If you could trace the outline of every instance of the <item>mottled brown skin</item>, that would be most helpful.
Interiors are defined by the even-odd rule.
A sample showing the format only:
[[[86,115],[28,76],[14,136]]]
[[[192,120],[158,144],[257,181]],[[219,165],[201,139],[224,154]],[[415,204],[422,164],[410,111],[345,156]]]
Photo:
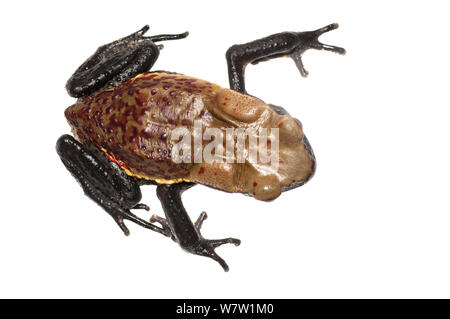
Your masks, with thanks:
[[[258,99],[217,85],[212,83],[184,75],[161,72],[142,73],[114,88],[95,93],[85,98],[80,99],[66,110],[65,114],[76,138],[80,141],[88,141],[97,146],[124,169],[129,175],[166,184],[188,181],[211,186],[225,191],[249,194],[260,200],[270,200],[279,196],[282,190],[293,184],[307,181],[314,172],[314,159],[306,148],[302,129],[298,121],[288,115],[279,115],[269,105]],[[203,128],[212,127],[224,130],[228,128],[279,128],[279,167],[277,171],[272,170],[269,164],[252,163],[247,160],[245,163],[186,163],[176,164],[171,159],[172,143],[170,139],[171,130],[182,125],[192,131],[195,120],[202,120]],[[210,141],[203,141],[205,146]]]

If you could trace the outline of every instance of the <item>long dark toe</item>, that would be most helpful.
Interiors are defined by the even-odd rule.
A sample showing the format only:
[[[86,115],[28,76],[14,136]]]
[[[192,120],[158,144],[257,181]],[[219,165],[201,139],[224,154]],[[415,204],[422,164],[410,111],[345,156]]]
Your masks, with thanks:
[[[130,234],[130,232],[128,228],[127,227],[124,222],[124,218],[121,216],[113,216],[113,217],[117,224],[123,232],[125,236],[129,236]]]
[[[319,36],[324,33],[337,29],[339,26],[339,24],[337,23],[333,23],[321,28],[314,31],[313,32]]]
[[[201,239],[197,246],[186,249],[195,254],[211,258],[220,264],[225,271],[230,270],[227,264],[215,251],[215,249],[220,246],[226,244],[234,244],[235,246],[239,246],[241,242],[239,239],[234,238],[230,238],[218,239],[213,240]]]
[[[210,240],[209,243],[213,248],[216,248],[222,245],[227,244],[235,244],[233,245],[238,246],[242,243],[241,242],[239,239],[233,238],[226,238],[224,239],[214,240]]]
[[[155,214],[153,215],[152,215],[149,221],[152,224],[156,223],[155,222],[161,225],[162,227],[162,229],[158,227],[157,228],[161,230],[160,233],[164,235],[173,239],[174,238],[166,219]]]
[[[218,255],[214,252],[212,252],[212,253],[209,257],[216,261],[221,265],[225,272],[227,272],[229,271],[229,267],[225,261]]]
[[[324,50],[336,53],[343,55],[346,54],[346,50],[341,47],[321,43],[318,39],[322,34],[338,28],[338,23],[334,23],[314,31],[305,32],[301,32],[297,33],[298,41],[299,43],[293,50],[290,54],[290,56],[294,61],[298,69],[303,77],[307,77],[308,72],[305,68],[302,61],[302,56],[304,52],[310,49]]]
[[[150,209],[150,207],[148,205],[141,203],[137,204],[131,209],[143,209],[147,211],[151,210]]]
[[[196,226],[197,230],[200,230],[202,226],[204,221],[206,220],[208,216],[206,212],[204,210],[199,216],[195,223],[195,228]]]
[[[212,259],[219,263],[226,272],[229,271],[229,267],[223,258],[222,258],[215,252],[214,248],[217,247],[217,246],[214,247],[214,244],[210,243],[214,241],[204,240],[200,245],[198,248],[193,251],[192,252],[198,255],[211,258]]]
[[[317,49],[319,49],[324,50],[336,53],[343,55],[347,54],[345,49],[341,47],[324,44],[319,42],[317,45]]]
[[[145,34],[150,28],[148,24],[147,24],[138,31],[135,33],[141,36]]]

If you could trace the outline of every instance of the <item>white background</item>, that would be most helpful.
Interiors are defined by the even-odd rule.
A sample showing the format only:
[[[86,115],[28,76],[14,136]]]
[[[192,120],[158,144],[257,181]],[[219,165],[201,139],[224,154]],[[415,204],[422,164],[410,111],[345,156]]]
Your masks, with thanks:
[[[314,1],[222,1],[110,1],[42,2],[2,2],[0,22],[1,35],[1,118],[0,297],[136,297],[140,298],[259,297],[313,298],[318,297],[450,297],[449,113],[449,11],[444,1]],[[294,116],[301,120],[318,160],[317,174],[307,185],[284,194],[273,202],[267,203],[237,194],[228,194],[198,185],[184,194],[185,205],[194,220],[203,209],[210,213],[202,231],[206,238],[236,237],[242,240],[241,247],[223,246],[217,250],[231,266],[227,274],[212,260],[184,253],[172,240],[129,223],[131,235],[125,238],[112,219],[87,197],[63,166],[54,149],[57,138],[70,130],[62,112],[75,101],[66,94],[64,86],[69,76],[97,47],[151,24],[150,34],[191,31],[186,40],[167,42],[154,68],[175,71],[228,86],[225,52],[230,45],[249,41],[281,31],[303,31],[315,29],[336,21],[341,27],[323,36],[322,42],[346,47],[348,54],[341,56],[327,52],[308,51],[303,58],[310,75],[302,79],[292,60],[279,59],[247,67],[247,90],[268,102],[283,106]],[[144,203],[151,205],[151,213],[139,212],[146,220],[152,213],[163,214],[153,186],[143,187]]]

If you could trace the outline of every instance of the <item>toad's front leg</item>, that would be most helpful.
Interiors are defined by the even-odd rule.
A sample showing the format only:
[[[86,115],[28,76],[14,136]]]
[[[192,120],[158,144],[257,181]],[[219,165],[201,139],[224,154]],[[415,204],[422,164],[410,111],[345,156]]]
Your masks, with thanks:
[[[206,213],[202,213],[194,225],[190,219],[185,209],[181,200],[181,195],[183,191],[195,185],[194,183],[188,183],[184,182],[182,183],[167,185],[158,185],[157,190],[157,195],[160,200],[165,213],[166,219],[156,216],[152,217],[152,221],[160,223],[165,228],[169,228],[172,234],[172,239],[179,243],[182,248],[187,251],[194,254],[212,258],[220,264],[226,272],[229,268],[225,261],[215,252],[215,248],[221,245],[229,243],[239,246],[241,240],[233,238],[229,238],[214,240],[210,240],[206,239],[201,235],[200,230],[203,222],[207,217]]]
[[[321,43],[318,39],[322,34],[338,28],[338,24],[331,24],[315,31],[299,32],[284,32],[275,34],[244,44],[234,45],[228,49],[226,56],[228,67],[229,80],[231,89],[246,94],[244,79],[245,68],[249,63],[254,64],[276,58],[286,56],[292,57],[302,76],[307,76],[308,74],[303,65],[301,58],[303,53],[310,49],[325,50],[341,54],[345,54],[345,49]]]

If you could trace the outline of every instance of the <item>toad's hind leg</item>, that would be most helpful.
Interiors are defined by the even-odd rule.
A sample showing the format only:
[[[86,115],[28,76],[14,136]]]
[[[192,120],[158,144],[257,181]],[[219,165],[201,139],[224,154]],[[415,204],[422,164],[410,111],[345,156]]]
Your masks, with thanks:
[[[129,220],[139,225],[169,236],[170,233],[142,219],[131,213],[130,209],[148,209],[148,206],[139,203],[142,197],[138,183],[135,179],[127,175],[119,166],[108,159],[102,152],[88,149],[69,135],[63,135],[58,139],[56,147],[58,153],[63,163],[70,172],[78,181],[81,185],[86,195],[100,205],[104,210],[110,214],[122,230],[126,236],[130,233],[123,220]]]
[[[158,58],[162,45],[155,45],[155,42],[169,40],[185,38],[188,34],[187,32],[180,34],[168,34],[145,37],[144,35],[150,26],[144,26],[142,29],[128,36],[102,46],[78,68],[68,81],[66,85],[66,89],[71,96],[79,98],[87,96],[102,89],[112,88],[124,82],[141,73],[149,71]]]
[[[153,216],[152,220],[161,224],[164,229],[170,230],[172,239],[179,243],[182,248],[187,251],[194,254],[212,258],[220,264],[226,272],[229,268],[225,261],[215,252],[215,248],[221,245],[231,243],[229,244],[240,245],[240,240],[233,238],[229,238],[214,240],[204,239],[200,232],[203,221],[207,218],[206,213],[202,213],[194,225],[190,219],[185,209],[181,200],[181,196],[182,192],[196,184],[183,182],[183,183],[164,185],[158,185],[157,190],[157,195],[160,200],[165,213],[166,219],[157,216]]]
[[[292,58],[296,64],[302,76],[307,76],[308,73],[303,66],[301,57],[304,52],[309,49],[325,50],[335,52],[341,54],[345,54],[345,50],[342,48],[325,44],[318,41],[318,37],[324,33],[338,28],[338,24],[332,24],[317,30],[306,32],[284,32],[276,34],[247,43],[243,44],[235,45],[229,48],[226,54],[228,69],[230,88],[241,93],[246,94],[244,79],[245,68],[248,63],[255,64],[259,62],[264,61],[283,56],[288,56]]]

